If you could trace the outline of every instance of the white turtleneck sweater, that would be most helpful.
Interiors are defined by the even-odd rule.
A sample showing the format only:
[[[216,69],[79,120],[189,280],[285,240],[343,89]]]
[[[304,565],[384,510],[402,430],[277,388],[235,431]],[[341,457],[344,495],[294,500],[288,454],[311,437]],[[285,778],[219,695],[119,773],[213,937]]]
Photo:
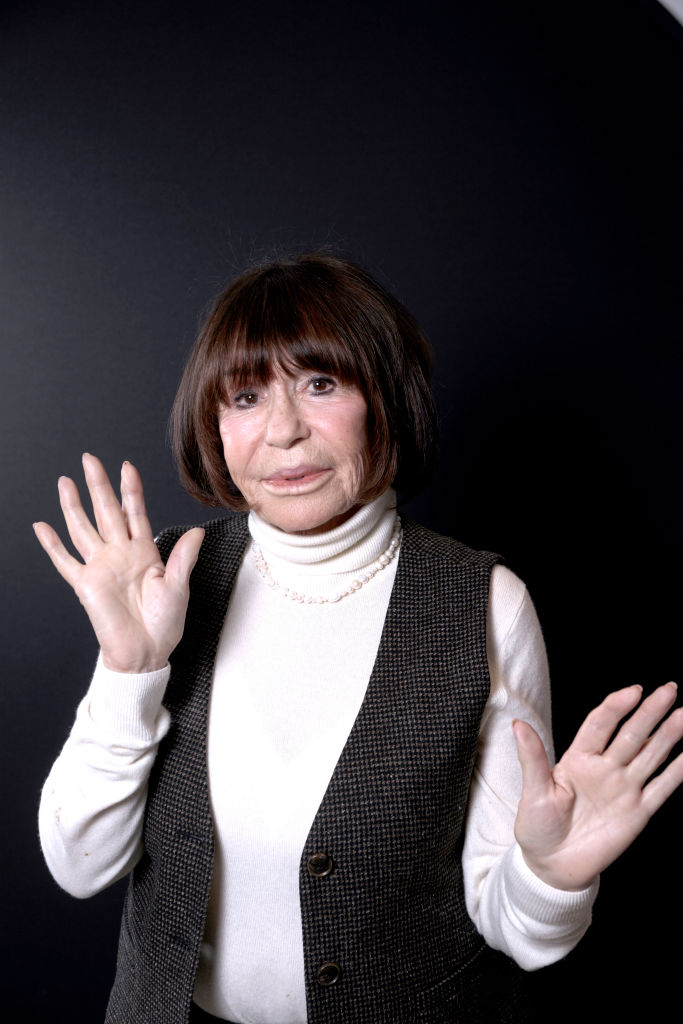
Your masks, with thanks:
[[[268,586],[249,548],[238,572],[218,647],[211,697],[208,738],[208,774],[216,843],[212,893],[195,991],[196,1002],[211,1014],[242,1024],[306,1024],[302,927],[298,884],[301,850],[364,696],[377,651],[398,561],[395,557],[352,594],[337,601],[299,603],[285,597],[283,587],[308,596],[328,598],[346,588],[388,549],[396,523],[393,492],[387,492],[339,527],[321,536],[285,535],[251,513],[248,527],[279,587]],[[539,880],[527,867],[512,834],[522,782],[511,725],[515,717],[532,723],[551,752],[549,677],[540,627],[524,585],[510,570],[497,565],[492,573],[487,630],[491,691],[481,725],[479,754],[470,797],[463,857],[467,909],[488,944],[509,954],[525,969],[535,969],[566,955],[588,927],[596,886],[581,893],[557,891]],[[78,710],[75,725],[44,786],[40,812],[40,833],[45,858],[58,884],[78,897],[93,895],[131,870],[141,854],[141,833],[149,772],[170,718],[161,703],[170,669],[139,676],[115,674],[98,663],[90,688]]]

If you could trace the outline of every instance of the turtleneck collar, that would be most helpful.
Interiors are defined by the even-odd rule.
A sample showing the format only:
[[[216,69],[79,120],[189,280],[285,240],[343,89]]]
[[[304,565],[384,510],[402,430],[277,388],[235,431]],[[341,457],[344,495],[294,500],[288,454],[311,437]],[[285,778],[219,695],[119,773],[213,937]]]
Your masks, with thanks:
[[[249,515],[248,525],[252,538],[261,548],[269,564],[280,575],[314,576],[335,575],[357,571],[379,558],[389,545],[396,520],[396,496],[394,490],[389,489],[370,503],[361,507],[353,516],[336,528],[321,534],[289,534],[274,527],[252,511]]]

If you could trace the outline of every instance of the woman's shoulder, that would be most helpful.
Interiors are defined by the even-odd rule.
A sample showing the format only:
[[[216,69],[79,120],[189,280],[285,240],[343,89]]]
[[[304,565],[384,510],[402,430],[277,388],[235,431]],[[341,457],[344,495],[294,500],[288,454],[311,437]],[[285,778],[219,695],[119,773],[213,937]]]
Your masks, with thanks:
[[[440,534],[427,528],[407,517],[401,515],[404,543],[428,557],[444,559],[467,566],[489,569],[494,565],[502,561],[501,556],[491,551],[474,549],[460,541],[448,536]]]
[[[449,559],[464,566],[490,571],[490,613],[499,633],[506,635],[516,621],[536,622],[534,607],[524,581],[504,563],[504,558],[494,552],[474,549],[453,538],[439,534],[424,527],[412,520],[402,517],[404,536],[409,544],[439,559]]]

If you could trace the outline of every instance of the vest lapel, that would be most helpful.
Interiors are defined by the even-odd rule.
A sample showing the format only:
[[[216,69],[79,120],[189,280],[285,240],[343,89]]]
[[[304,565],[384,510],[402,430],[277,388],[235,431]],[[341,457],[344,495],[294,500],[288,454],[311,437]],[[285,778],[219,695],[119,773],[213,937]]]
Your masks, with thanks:
[[[162,827],[172,805],[171,817],[175,826],[209,835],[212,831],[208,793],[206,744],[209,701],[216,652],[231,593],[248,538],[247,517],[243,514],[208,524],[197,564],[191,577],[191,594],[183,638],[171,657],[172,672],[164,701],[172,717],[172,725],[157,759],[164,769],[154,794],[166,804],[157,824]],[[162,557],[167,558],[182,530],[164,533],[158,542]]]

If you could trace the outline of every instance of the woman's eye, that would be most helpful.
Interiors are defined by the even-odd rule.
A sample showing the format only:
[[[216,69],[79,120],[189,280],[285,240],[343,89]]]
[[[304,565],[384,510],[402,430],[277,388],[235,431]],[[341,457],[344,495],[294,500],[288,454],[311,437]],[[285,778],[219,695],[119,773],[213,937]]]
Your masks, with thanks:
[[[258,401],[258,394],[253,391],[243,391],[234,396],[232,400],[232,404],[238,407],[242,407],[243,408],[255,405]]]
[[[313,393],[318,394],[323,394],[334,389],[335,383],[333,379],[325,377],[316,377],[309,380],[309,385]]]

